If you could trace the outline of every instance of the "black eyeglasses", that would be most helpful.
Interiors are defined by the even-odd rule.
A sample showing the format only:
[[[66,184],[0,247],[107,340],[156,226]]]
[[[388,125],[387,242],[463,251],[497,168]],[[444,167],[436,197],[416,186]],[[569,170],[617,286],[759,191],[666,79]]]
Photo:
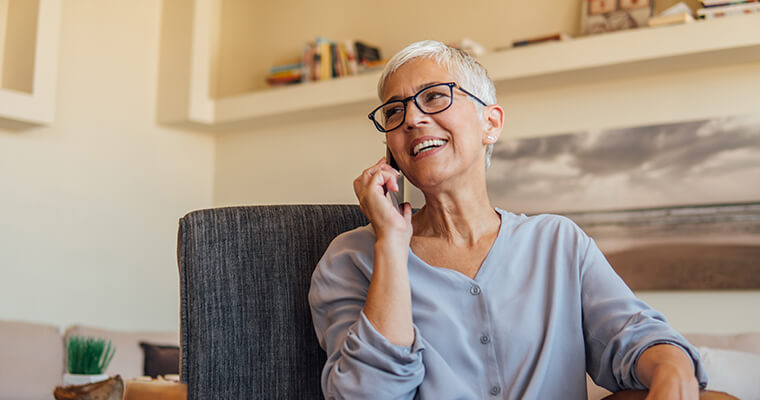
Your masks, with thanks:
[[[424,88],[414,95],[403,99],[390,101],[383,104],[372,111],[367,117],[373,121],[376,128],[381,132],[388,132],[397,128],[403,124],[405,120],[407,108],[407,103],[412,100],[419,110],[425,114],[431,115],[445,111],[453,104],[453,89],[456,87],[467,95],[471,97],[484,106],[488,105],[471,93],[460,87],[453,82],[432,85]]]

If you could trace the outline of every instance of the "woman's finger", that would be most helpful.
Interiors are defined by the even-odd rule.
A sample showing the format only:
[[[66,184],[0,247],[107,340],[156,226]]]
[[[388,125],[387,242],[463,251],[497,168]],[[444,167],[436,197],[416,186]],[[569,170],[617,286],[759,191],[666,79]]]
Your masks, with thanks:
[[[377,185],[384,186],[387,179],[387,174],[382,169],[378,169],[374,173],[370,182],[370,185]]]
[[[412,222],[411,217],[412,219],[412,207],[410,203],[406,202],[402,205],[403,214],[404,218],[409,226],[411,226]]]
[[[376,172],[380,170],[387,171],[397,176],[400,173],[394,169],[387,164],[383,163],[385,164],[374,165],[364,170],[360,176],[364,177],[366,181],[370,180],[372,176],[374,176]]]

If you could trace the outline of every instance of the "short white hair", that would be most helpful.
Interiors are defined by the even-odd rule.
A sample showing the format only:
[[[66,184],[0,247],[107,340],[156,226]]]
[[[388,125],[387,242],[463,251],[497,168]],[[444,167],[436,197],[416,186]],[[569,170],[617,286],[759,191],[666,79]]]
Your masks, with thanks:
[[[461,87],[476,96],[488,105],[497,104],[495,87],[487,71],[480,63],[467,53],[438,41],[425,40],[410,44],[392,57],[386,65],[380,77],[377,87],[378,97],[383,101],[385,85],[389,77],[402,66],[411,61],[420,58],[430,59],[447,69]],[[490,161],[494,145],[489,143],[486,150],[486,168],[490,167]],[[473,99],[469,99],[477,106],[483,106]]]

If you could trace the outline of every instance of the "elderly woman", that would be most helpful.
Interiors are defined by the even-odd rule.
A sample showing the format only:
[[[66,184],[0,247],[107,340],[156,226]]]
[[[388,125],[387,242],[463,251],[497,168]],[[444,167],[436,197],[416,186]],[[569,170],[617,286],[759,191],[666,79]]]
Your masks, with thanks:
[[[380,79],[377,91],[383,104],[369,114],[377,129],[385,133],[387,146],[409,182],[422,191],[426,203],[414,216],[408,203],[399,212],[385,196],[386,190],[397,191],[397,172],[383,158],[356,178],[353,185],[362,210],[371,223],[335,238],[313,274],[309,298],[317,336],[328,357],[322,375],[322,389],[327,398],[372,399],[585,399],[586,393],[585,372],[599,384],[613,391],[650,388],[650,399],[697,399],[699,386],[705,387],[706,377],[697,351],[667,324],[663,316],[635,297],[612,269],[592,239],[568,219],[555,215],[524,216],[492,207],[486,188],[486,171],[492,149],[502,130],[505,112],[496,102],[494,86],[485,69],[466,53],[432,40],[410,45],[390,60]]]

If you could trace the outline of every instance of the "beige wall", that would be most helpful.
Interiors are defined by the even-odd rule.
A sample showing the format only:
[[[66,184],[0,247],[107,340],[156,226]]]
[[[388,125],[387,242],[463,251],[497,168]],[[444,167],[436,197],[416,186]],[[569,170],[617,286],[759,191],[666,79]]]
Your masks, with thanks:
[[[544,135],[584,130],[670,122],[755,112],[760,101],[759,63],[701,68],[685,66],[682,71],[665,73],[654,70],[633,70],[627,75],[596,81],[592,78],[562,86],[522,87],[518,90],[499,89],[498,96],[507,113],[504,141],[514,137]],[[363,169],[384,154],[382,139],[365,117],[373,104],[360,104],[346,109],[344,115],[336,118],[333,113],[308,120],[286,116],[255,130],[218,136],[214,187],[216,205],[289,203],[355,203],[351,182]],[[492,6],[483,2],[469,2],[467,11],[451,2],[444,13],[463,17],[449,20],[457,34],[431,35],[448,41],[467,36],[492,46],[509,42],[514,38],[561,30],[575,32],[578,2],[546,1],[538,2],[540,13],[534,3],[505,2],[496,9],[500,23],[489,20],[493,15],[483,14]],[[646,292],[640,296],[666,314],[676,328],[684,331],[721,332],[760,331],[760,315],[755,311],[760,303],[760,291],[730,292]],[[376,21],[359,18],[342,20],[340,26],[330,26],[336,40],[341,32],[365,32],[368,38],[373,32],[363,25],[379,24],[375,29],[385,28],[389,35],[383,49],[397,50],[405,43],[421,38],[420,32],[413,27],[407,35],[394,31],[406,26],[421,14],[414,12],[393,18],[394,24],[383,23],[392,17],[377,9],[380,14]],[[230,74],[220,77],[221,93],[235,92],[230,87],[250,86],[251,72],[243,76],[226,61],[223,48],[220,69]],[[314,33],[308,24],[304,30],[295,29],[290,36],[309,39]],[[471,7],[480,10],[484,23],[471,15]],[[376,33],[375,41],[382,42],[386,32]],[[260,49],[261,54],[275,53],[278,49]],[[564,11],[562,19],[553,13]],[[282,38],[273,34],[274,43]],[[274,12],[265,15],[280,15]]]
[[[15,131],[0,129],[0,319],[17,319],[50,323],[62,326],[78,323],[121,329],[178,330],[179,298],[176,253],[177,219],[190,210],[212,206],[214,137],[161,127],[155,123],[159,42],[160,1],[146,0],[125,2],[116,0],[66,0],[63,7],[56,119],[51,126]]]

